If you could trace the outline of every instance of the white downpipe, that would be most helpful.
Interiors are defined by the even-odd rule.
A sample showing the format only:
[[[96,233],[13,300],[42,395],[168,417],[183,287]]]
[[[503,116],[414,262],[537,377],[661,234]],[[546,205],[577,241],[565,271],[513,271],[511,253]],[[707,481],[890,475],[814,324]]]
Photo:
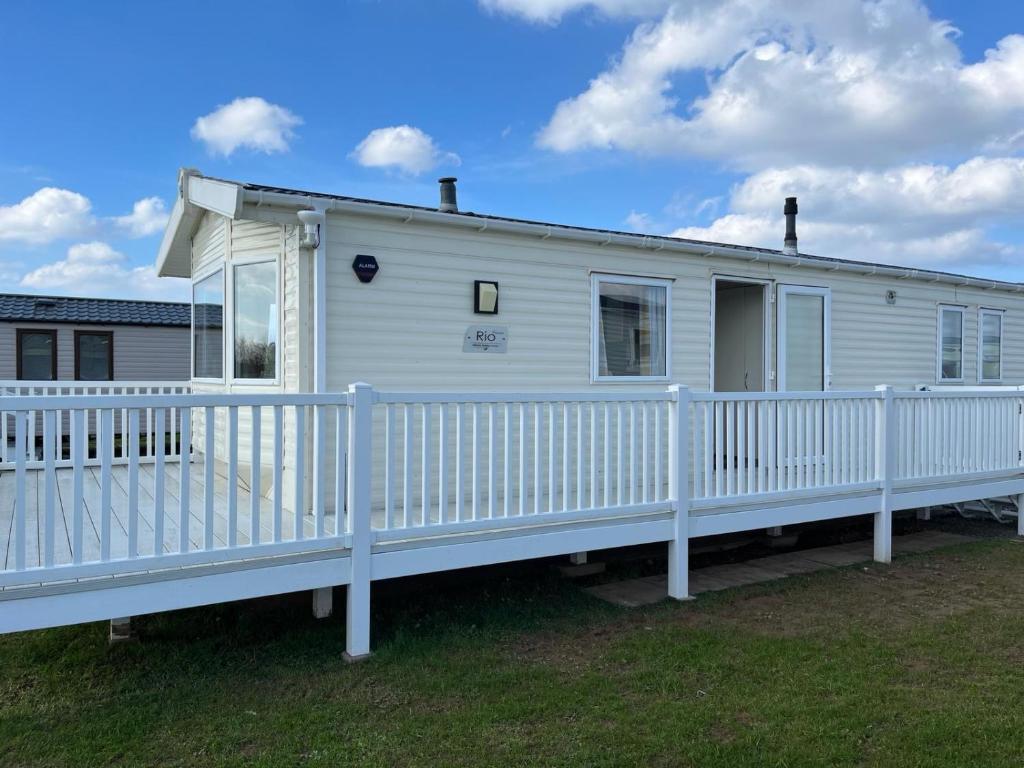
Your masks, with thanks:
[[[315,206],[315,210],[325,214],[314,253],[314,389],[314,393],[322,393],[326,391],[326,336],[327,302],[326,269],[327,234],[326,208],[320,204]]]

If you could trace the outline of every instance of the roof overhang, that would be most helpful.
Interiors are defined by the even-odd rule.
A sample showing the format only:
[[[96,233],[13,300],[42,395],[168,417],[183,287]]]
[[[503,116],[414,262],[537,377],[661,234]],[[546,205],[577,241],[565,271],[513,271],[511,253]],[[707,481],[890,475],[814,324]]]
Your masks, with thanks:
[[[158,277],[191,277],[192,265],[191,242],[202,217],[207,210],[232,219],[239,218],[242,210],[243,188],[237,184],[203,177],[191,169],[182,169],[179,175],[178,194],[171,212],[158,253],[156,265]]]

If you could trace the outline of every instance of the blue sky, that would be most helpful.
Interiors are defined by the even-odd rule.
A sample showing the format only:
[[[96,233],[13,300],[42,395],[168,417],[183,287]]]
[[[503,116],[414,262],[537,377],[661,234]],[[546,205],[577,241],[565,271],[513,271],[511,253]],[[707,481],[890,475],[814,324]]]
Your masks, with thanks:
[[[1022,2],[738,0],[448,0],[428,3],[355,1],[317,6],[305,20],[286,3],[5,3],[0,10],[0,83],[5,119],[0,120],[0,277],[8,290],[185,298],[182,282],[154,279],[151,270],[179,166],[194,166],[211,175],[413,203],[436,204],[438,175],[458,175],[461,208],[505,215],[773,246],[782,241],[781,198],[799,194],[801,247],[809,252],[1024,280],[1024,23]]]

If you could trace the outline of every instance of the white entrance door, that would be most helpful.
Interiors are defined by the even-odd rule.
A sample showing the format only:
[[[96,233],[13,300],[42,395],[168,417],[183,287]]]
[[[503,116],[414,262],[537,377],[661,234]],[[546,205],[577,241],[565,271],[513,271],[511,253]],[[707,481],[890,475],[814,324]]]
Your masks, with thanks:
[[[826,288],[786,285],[778,287],[778,391],[823,391],[831,388],[830,332],[830,291]]]

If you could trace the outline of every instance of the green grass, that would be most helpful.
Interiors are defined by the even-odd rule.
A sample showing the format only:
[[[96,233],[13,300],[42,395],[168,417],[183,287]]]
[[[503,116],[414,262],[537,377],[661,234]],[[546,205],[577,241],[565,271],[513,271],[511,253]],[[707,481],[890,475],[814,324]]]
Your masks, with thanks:
[[[343,617],[317,622],[309,618],[309,595],[138,618],[139,642],[109,648],[102,623],[0,638],[0,766],[96,765],[667,766],[1021,766],[1024,754],[1024,544],[992,541],[897,561],[892,567],[857,567],[636,610],[618,610],[590,598],[543,566],[513,567],[375,588],[375,656],[354,667],[343,662]]]

